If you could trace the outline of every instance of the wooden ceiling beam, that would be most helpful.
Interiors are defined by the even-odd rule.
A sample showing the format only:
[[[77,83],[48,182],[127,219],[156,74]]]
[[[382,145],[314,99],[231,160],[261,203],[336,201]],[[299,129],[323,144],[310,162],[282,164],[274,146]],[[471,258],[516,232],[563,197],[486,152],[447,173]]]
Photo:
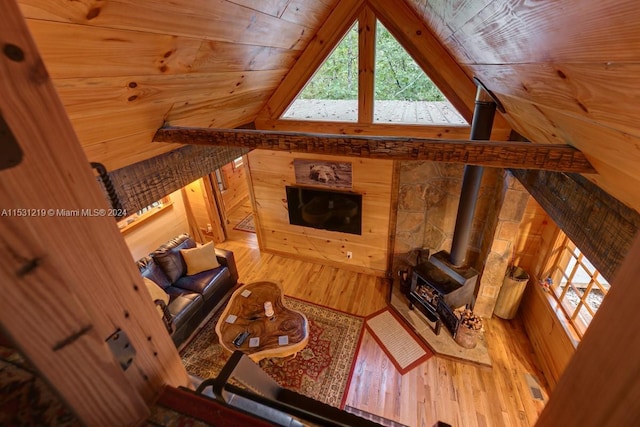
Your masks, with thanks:
[[[159,129],[152,141],[215,146],[229,146],[280,151],[325,154],[352,157],[398,160],[420,160],[470,164],[491,167],[522,169],[537,169],[581,173],[597,173],[583,153],[568,145],[540,144],[521,142],[504,142],[415,138],[333,135],[236,129],[193,128],[168,126]]]

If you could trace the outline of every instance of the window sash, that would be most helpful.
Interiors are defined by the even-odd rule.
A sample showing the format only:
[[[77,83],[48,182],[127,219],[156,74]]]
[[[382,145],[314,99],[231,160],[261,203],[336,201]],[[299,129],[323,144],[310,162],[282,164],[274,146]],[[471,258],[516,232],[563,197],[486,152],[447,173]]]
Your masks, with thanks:
[[[556,243],[554,252],[549,258],[548,273],[542,277],[550,277],[552,281],[550,288],[550,293],[557,303],[558,307],[565,318],[564,320],[571,326],[579,338],[583,336],[598,308],[602,299],[606,296],[609,287],[608,283],[568,237],[561,232]],[[601,298],[593,295],[597,293],[603,294]]]

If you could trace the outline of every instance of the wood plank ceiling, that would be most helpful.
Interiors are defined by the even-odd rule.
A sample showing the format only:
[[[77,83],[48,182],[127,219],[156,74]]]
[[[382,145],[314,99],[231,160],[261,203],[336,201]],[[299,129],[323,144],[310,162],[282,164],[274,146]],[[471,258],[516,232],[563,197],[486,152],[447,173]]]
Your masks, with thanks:
[[[155,132],[164,122],[177,126],[231,128],[255,120],[307,46],[319,43],[316,34],[339,3],[368,4],[380,15],[396,16],[396,2],[344,0],[177,0],[170,2],[159,0],[20,0],[20,5],[89,160],[102,162],[112,170],[172,149],[178,145],[150,143]],[[640,111],[640,83],[637,78],[640,64],[640,7],[635,0],[591,0],[533,3],[514,0],[404,0],[436,37],[469,78],[477,76],[498,96],[508,112],[503,116],[511,127],[534,142],[569,144],[583,151],[599,173],[584,175],[630,207],[640,211],[640,127],[637,122]],[[398,136],[403,136],[403,128],[396,126]]]
[[[606,191],[636,210],[640,211],[640,84],[639,77],[640,43],[640,4],[633,0],[578,0],[554,2],[526,2],[515,0],[469,0],[447,1],[407,0],[448,49],[467,74],[478,76],[499,98],[507,110],[506,119],[515,130],[533,141],[551,143],[567,143],[583,151],[599,173],[586,176]]]
[[[166,121],[176,125],[234,127],[253,120],[337,1],[272,0],[255,2],[246,0],[180,0],[169,2],[162,0],[86,0],[78,1],[56,0],[22,0],[20,4],[37,44],[83,146],[90,160],[103,162],[109,171],[177,147],[151,143],[152,134]]]

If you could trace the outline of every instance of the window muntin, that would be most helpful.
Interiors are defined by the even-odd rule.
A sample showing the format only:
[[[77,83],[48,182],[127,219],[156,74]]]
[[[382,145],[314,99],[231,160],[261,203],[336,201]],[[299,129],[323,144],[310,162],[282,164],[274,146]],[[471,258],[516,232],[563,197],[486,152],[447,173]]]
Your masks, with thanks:
[[[583,336],[590,323],[607,293],[610,287],[609,283],[597,270],[592,264],[567,236],[562,235],[547,277],[551,278],[550,293],[558,303],[559,307],[569,323],[573,328],[579,338]]]

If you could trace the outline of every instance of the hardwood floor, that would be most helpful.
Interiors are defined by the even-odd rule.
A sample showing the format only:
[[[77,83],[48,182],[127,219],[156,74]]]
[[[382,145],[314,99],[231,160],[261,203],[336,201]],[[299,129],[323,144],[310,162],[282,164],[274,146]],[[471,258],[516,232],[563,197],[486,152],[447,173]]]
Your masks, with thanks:
[[[246,204],[229,215],[230,225],[227,229],[228,239],[216,245],[234,252],[241,282],[249,283],[260,280],[271,280],[281,283],[286,294],[318,304],[327,306],[361,316],[366,316],[385,307],[388,288],[383,279],[355,272],[259,252],[255,234],[231,229],[251,211],[250,205]]]
[[[458,427],[513,426],[533,426],[549,397],[542,373],[536,366],[533,350],[519,319],[507,321],[495,317],[484,322],[485,336],[493,367],[489,368],[435,356],[404,375],[400,375],[384,352],[368,333],[364,335],[348,393],[347,405],[411,426],[431,427],[439,420]],[[259,252],[255,234],[230,229],[252,210],[246,202],[242,207],[229,215],[228,240],[217,246],[234,251],[241,281],[246,283],[259,280],[281,281],[285,294],[361,316],[367,316],[385,307],[389,288],[383,279],[331,267]],[[544,401],[535,399],[530,388],[531,376],[538,381]]]

